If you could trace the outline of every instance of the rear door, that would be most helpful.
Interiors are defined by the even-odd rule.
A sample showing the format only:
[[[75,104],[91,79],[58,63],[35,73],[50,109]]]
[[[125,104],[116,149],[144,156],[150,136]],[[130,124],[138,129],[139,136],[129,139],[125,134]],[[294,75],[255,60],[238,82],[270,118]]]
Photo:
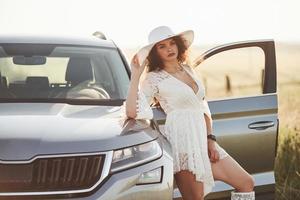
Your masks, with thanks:
[[[212,114],[213,122],[213,132],[218,137],[218,142],[243,168],[255,177],[256,191],[262,193],[274,191],[274,164],[276,151],[278,130],[278,110],[277,87],[275,47],[273,40],[261,40],[259,41],[247,41],[228,44],[216,47],[202,54],[200,57],[196,58],[193,64],[195,72],[202,81],[206,89],[206,97]],[[228,192],[222,192],[233,188],[223,183],[217,182],[214,191],[218,196],[228,194]],[[164,115],[157,109],[153,110],[162,130],[164,125]],[[215,194],[210,194],[207,199],[216,198]],[[178,195],[178,191],[174,196]]]

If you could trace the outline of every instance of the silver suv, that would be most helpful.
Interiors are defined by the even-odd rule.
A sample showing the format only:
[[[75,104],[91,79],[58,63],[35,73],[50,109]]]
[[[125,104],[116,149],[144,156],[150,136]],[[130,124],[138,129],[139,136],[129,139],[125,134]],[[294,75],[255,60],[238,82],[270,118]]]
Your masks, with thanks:
[[[113,41],[94,37],[83,38],[0,36],[0,199],[74,199],[99,200],[166,199],[179,198],[180,194],[173,179],[173,163],[171,146],[162,133],[166,115],[161,108],[153,106],[154,118],[150,120],[124,120],[122,114],[122,105],[126,97],[129,83],[130,71],[126,60],[123,54]],[[266,57],[263,95],[244,98],[210,101],[209,103],[216,126],[215,134],[219,136],[221,145],[228,146],[227,150],[255,177],[257,194],[274,192],[274,174],[273,169],[275,156],[278,126],[277,112],[276,71],[274,41],[255,41],[222,46],[207,52],[203,58],[207,58],[219,52],[230,49],[257,46],[264,50]],[[213,192],[207,198],[228,198],[231,188],[224,183],[218,182]],[[232,135],[222,135],[220,130],[232,128]],[[241,117],[234,117],[227,121],[222,120],[222,116],[234,116],[237,112]]]

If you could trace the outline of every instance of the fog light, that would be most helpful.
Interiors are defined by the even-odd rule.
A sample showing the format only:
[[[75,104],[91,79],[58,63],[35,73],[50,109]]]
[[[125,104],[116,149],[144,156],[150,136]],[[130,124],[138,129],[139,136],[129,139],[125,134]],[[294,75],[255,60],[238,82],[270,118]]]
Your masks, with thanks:
[[[160,183],[162,180],[162,171],[163,171],[162,167],[158,167],[160,168],[157,168],[147,172],[145,172],[142,174],[140,176],[138,180],[137,185],[146,184]]]

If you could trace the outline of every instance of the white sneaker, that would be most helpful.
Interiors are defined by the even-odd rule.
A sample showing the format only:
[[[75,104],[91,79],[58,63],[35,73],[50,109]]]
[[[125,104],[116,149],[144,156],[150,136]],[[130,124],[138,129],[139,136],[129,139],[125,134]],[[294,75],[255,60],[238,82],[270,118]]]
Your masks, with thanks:
[[[255,200],[255,193],[254,191],[248,192],[236,192],[232,191],[231,194],[231,200]]]

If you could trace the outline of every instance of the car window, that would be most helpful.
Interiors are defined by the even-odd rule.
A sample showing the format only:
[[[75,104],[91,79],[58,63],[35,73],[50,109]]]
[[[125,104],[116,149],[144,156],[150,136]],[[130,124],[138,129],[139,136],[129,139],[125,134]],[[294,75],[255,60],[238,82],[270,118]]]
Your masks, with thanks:
[[[27,98],[34,99],[38,98],[49,99],[55,98],[72,99],[126,99],[129,80],[125,67],[117,50],[113,48],[101,48],[73,46],[59,46],[42,44],[38,45],[20,44],[5,44],[0,47],[0,98]]]
[[[262,85],[264,69],[265,62],[264,53],[262,49],[258,47],[248,47],[246,48],[242,48],[229,50],[216,54],[204,61],[200,65],[195,68],[195,71],[201,79],[205,87],[206,91],[206,96],[210,99],[228,98],[232,97],[249,96],[253,96],[257,95],[262,94]]]

